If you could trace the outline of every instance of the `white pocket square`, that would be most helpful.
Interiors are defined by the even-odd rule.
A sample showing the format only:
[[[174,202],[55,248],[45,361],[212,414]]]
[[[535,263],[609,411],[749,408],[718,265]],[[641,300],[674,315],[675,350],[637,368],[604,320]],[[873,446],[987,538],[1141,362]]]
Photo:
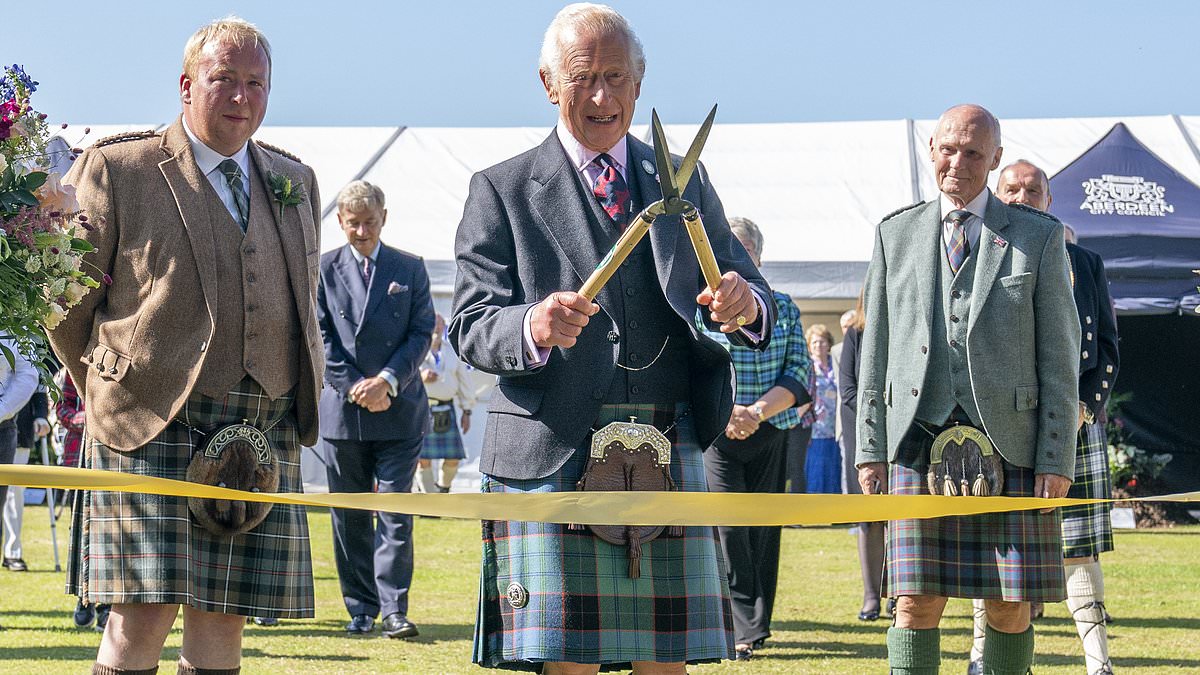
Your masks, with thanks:
[[[389,284],[387,291],[387,295],[394,295],[410,291],[408,285],[402,285],[394,281]]]

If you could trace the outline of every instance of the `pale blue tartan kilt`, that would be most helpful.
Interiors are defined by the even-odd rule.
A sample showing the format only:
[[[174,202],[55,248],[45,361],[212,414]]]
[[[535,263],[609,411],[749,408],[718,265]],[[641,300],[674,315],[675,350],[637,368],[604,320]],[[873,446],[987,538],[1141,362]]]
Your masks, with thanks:
[[[1110,512],[1112,503],[1103,503],[1063,507],[1061,511],[1062,521],[1063,555],[1067,558],[1094,556],[1114,549]],[[1067,496],[1071,498],[1089,499],[1094,498],[1103,499],[1112,498],[1112,488],[1108,460],[1106,435],[1103,424],[1097,422],[1082,425],[1077,437],[1075,477]]]
[[[601,670],[628,669],[630,661],[702,662],[733,658],[733,627],[726,572],[713,527],[687,527],[682,537],[663,535],[642,548],[641,578],[628,578],[628,549],[605,543],[585,529],[568,530],[566,525],[504,521],[484,521],[480,601],[475,631],[473,662],[486,667],[538,671],[544,661],[601,664]],[[581,447],[562,469],[545,479],[517,480],[483,476],[482,493],[573,492],[586,464],[586,449]],[[689,415],[680,421],[673,445],[671,476],[681,491],[708,491],[701,453]],[[663,430],[685,407],[605,405],[595,427],[633,415]],[[506,597],[507,587],[516,581],[528,591],[528,605],[514,609]]]
[[[466,455],[461,435],[459,429],[458,414],[452,402],[450,405],[450,428],[444,432],[435,432],[431,430],[423,439],[420,455],[420,459],[426,460],[445,459],[455,459],[460,460],[465,459]]]

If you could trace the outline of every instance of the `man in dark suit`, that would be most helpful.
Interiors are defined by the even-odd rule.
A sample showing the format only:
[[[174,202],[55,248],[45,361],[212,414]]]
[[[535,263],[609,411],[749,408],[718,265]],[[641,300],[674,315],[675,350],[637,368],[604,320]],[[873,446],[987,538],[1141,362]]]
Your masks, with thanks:
[[[986,187],[988,172],[998,167],[1002,152],[999,121],[980,105],[961,105],[943,112],[930,142],[930,158],[940,194],[936,202],[911,206],[887,217],[879,226],[865,288],[866,327],[863,334],[856,459],[863,493],[928,494],[934,436],[970,428],[994,448],[1005,496],[1060,498],[1066,494],[1073,475],[1079,338],[1061,222],[1041,211],[997,200]],[[988,611],[987,644],[983,654],[983,670],[1003,675],[1025,673],[1032,661],[1034,637],[1029,621],[1030,601],[1060,601],[1065,595],[1057,514],[1053,510],[890,521],[886,589],[898,599],[895,623],[887,637],[891,672],[913,675],[937,674],[940,655],[938,626],[948,597],[984,598]],[[986,470],[980,453],[970,478]]]
[[[379,236],[388,216],[381,188],[361,180],[348,184],[338,196],[338,218],[349,244],[322,255],[317,305],[326,354],[325,385],[320,398],[320,429],[327,458],[329,488],[336,492],[369,492],[376,483],[380,492],[409,493],[430,414],[427,397],[418,369],[430,345],[435,319],[427,273],[421,258],[381,244]],[[371,511],[332,509],[336,562],[345,603],[351,619],[346,628],[352,635],[372,632],[375,617],[383,614],[383,634],[396,639],[418,635],[417,627],[406,618],[413,564],[412,515],[379,512],[373,524]]]
[[[200,28],[187,42],[178,88],[184,114],[162,133],[142,132],[101,139],[83,153],[67,176],[93,226],[81,235],[96,248],[87,258],[113,282],[87,294],[48,337],[88,408],[85,449],[86,467],[184,480],[194,454],[215,429],[245,422],[265,434],[278,470],[280,492],[301,492],[300,446],[317,442],[317,400],[323,363],[314,305],[319,255],[320,200],[313,171],[291,155],[250,140],[265,116],[273,71],[269,44],[258,28],[231,16]],[[179,657],[179,673],[238,668],[245,617],[311,618],[314,604],[305,508],[277,503],[260,524],[241,534],[217,534],[196,522],[185,499],[83,490],[73,514],[73,555],[68,591],[86,601],[113,604],[93,673],[154,672],[163,644],[183,604],[183,637]]]
[[[627,134],[645,67],[641,46],[626,20],[608,6],[577,4],[560,11],[546,33],[539,70],[549,101],[559,106],[559,125],[540,146],[474,175],[456,241],[458,269],[450,337],[456,352],[472,366],[500,376],[491,401],[480,465],[484,492],[574,491],[585,465],[591,431],[616,420],[653,424],[672,441],[671,476],[679,490],[706,490],[700,451],[725,429],[733,404],[729,351],[698,331],[697,324],[727,333],[735,344],[765,346],[774,320],[770,291],[742,247],[731,235],[719,200],[702,166],[683,195],[699,209],[724,276],[715,293],[705,288],[696,259],[679,217],[661,217],[592,303],[576,292],[636,213],[659,196],[652,148]],[[596,664],[633,663],[634,672],[683,672],[683,662],[733,657],[728,592],[711,528],[687,528],[682,536],[662,536],[641,547],[641,577],[630,578],[626,547],[608,544],[584,529],[551,524],[488,520],[484,529],[484,560],[474,659],[480,665],[546,669],[542,672],[595,672]]]

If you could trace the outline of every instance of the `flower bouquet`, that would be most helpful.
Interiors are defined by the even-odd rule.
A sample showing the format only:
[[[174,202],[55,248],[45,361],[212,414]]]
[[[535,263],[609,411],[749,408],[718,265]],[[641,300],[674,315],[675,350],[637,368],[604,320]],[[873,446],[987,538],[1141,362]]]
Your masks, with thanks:
[[[48,352],[44,329],[53,329],[90,289],[99,287],[99,282],[83,270],[82,256],[93,248],[88,242],[75,236],[77,228],[92,228],[76,201],[74,188],[64,185],[47,151],[49,137],[45,115],[33,110],[29,100],[39,84],[28,77],[19,65],[5,67],[0,75],[0,333],[9,336],[20,353],[40,367]],[[1,343],[0,350],[11,365],[14,354]]]

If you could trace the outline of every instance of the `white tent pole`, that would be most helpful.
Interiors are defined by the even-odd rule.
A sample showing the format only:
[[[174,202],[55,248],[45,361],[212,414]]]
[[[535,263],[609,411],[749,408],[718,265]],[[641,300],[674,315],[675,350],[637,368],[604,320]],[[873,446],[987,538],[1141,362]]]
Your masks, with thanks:
[[[391,147],[402,133],[409,127],[406,126],[399,126],[388,140],[383,143],[380,147],[367,161],[364,165],[353,177],[351,181],[362,179]],[[338,186],[337,190],[332,192],[333,198],[322,208],[322,221],[330,215],[337,207],[337,195],[340,191],[342,186]]]
[[[906,127],[907,141],[910,163],[910,176],[912,192],[912,201],[915,202],[921,201],[917,149],[915,141],[915,124],[914,120],[910,118],[906,118]]]
[[[1176,114],[1170,115],[1184,140],[1199,165],[1200,163],[1200,152],[1191,136],[1182,122],[1181,118]]]

